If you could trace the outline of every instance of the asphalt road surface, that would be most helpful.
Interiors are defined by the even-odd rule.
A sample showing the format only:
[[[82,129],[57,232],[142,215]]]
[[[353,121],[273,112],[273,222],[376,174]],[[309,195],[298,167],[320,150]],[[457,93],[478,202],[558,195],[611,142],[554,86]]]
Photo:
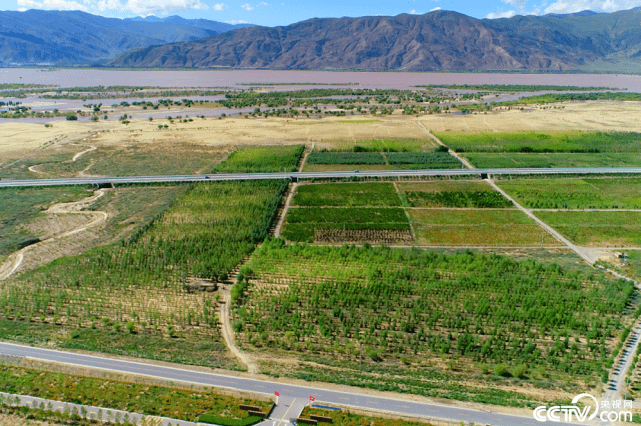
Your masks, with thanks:
[[[447,406],[413,402],[385,397],[370,396],[354,392],[343,392],[325,389],[319,385],[299,386],[261,380],[200,372],[173,367],[169,367],[147,364],[142,360],[135,362],[82,354],[45,349],[0,342],[0,353],[8,355],[107,370],[112,372],[136,374],[173,381],[181,381],[190,383],[264,393],[271,396],[276,391],[280,392],[279,405],[274,411],[283,409],[285,420],[289,420],[286,409],[293,402],[308,402],[312,395],[318,404],[339,404],[362,408],[417,415],[468,422],[484,425],[503,426],[532,426],[540,424],[532,418],[465,409]],[[564,423],[553,423],[557,425],[568,425]]]
[[[6,179],[0,180],[0,187],[48,186],[110,184],[145,183],[180,182],[213,181],[287,179],[338,178],[363,177],[405,177],[428,176],[477,176],[482,174],[491,175],[518,175],[589,174],[641,174],[641,168],[636,167],[628,168],[525,168],[503,169],[444,169],[367,171],[325,172],[254,173],[215,174],[205,175],[178,175],[156,176],[68,178],[48,179],[16,180]]]

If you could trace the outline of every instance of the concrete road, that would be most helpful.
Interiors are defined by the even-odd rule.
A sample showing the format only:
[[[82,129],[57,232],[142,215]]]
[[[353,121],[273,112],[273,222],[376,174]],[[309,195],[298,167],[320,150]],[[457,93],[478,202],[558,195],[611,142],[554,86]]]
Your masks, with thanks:
[[[55,179],[44,179],[18,180],[4,179],[0,180],[0,187],[48,186],[110,184],[143,183],[214,181],[282,179],[342,178],[359,177],[408,177],[431,176],[477,176],[481,174],[494,175],[543,175],[566,174],[570,175],[633,174],[641,174],[641,167],[619,168],[603,168],[525,168],[503,169],[453,169],[395,170],[375,171],[317,172],[265,173],[247,173],[196,175],[142,176],[120,177],[61,178]]]
[[[532,426],[540,424],[532,418],[465,409],[450,406],[413,402],[389,397],[371,396],[360,393],[358,389],[348,392],[330,390],[318,384],[303,386],[292,385],[251,378],[239,377],[193,371],[181,368],[147,364],[142,360],[136,362],[25,346],[0,342],[0,353],[13,356],[22,357],[92,368],[97,368],[113,372],[135,374],[168,380],[263,393],[272,396],[276,390],[281,394],[279,403],[270,419],[283,419],[283,424],[298,415],[302,405],[308,402],[310,396],[315,397],[317,403],[338,404],[367,409],[382,410],[394,413],[416,415],[498,426]],[[565,423],[554,423],[561,426]]]

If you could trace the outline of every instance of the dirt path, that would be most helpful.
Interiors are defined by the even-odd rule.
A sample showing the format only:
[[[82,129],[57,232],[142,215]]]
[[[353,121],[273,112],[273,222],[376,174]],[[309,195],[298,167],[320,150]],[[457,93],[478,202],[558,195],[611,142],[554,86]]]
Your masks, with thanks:
[[[454,151],[448,147],[439,139],[435,136],[425,127],[421,121],[417,121],[418,126],[426,135],[437,143],[441,146],[448,148],[448,153],[458,159],[465,167],[471,169],[476,168],[464,158],[460,156]]]
[[[85,211],[86,208],[105,194],[106,189],[97,190],[92,196],[73,202],[55,204],[42,213],[49,214],[81,214],[89,217],[90,221],[79,227],[56,234],[37,243],[26,247],[10,255],[4,263],[0,267],[0,281],[5,280],[15,273],[19,268],[24,260],[26,254],[36,248],[45,244],[49,244],[63,238],[71,236],[96,226],[104,222],[108,219],[108,213],[100,211]]]
[[[250,356],[242,351],[235,345],[233,328],[231,322],[230,314],[232,301],[231,301],[230,287],[224,289],[221,291],[223,303],[220,303],[220,314],[221,330],[225,343],[234,356],[240,361],[247,366],[248,372],[254,374],[259,372],[258,366]]]
[[[74,156],[71,160],[64,161],[63,163],[71,163],[75,162],[82,156],[87,153],[97,150],[97,146],[89,146],[91,147],[87,149],[77,153]],[[46,173],[38,170],[37,171],[37,167],[41,166],[43,164],[37,164],[30,166],[28,169],[29,171],[38,174],[44,174]],[[90,165],[85,168],[85,170],[81,171],[79,175],[82,176],[85,171],[93,165],[91,162]]]
[[[291,200],[292,200],[298,186],[298,183],[292,183],[288,189],[288,194],[286,199],[285,204],[280,215],[278,219],[277,224],[274,230],[274,237],[280,237],[282,227],[284,223],[285,218],[290,207]]]
[[[76,154],[74,156],[71,161],[72,162],[74,162],[79,158],[85,154],[92,151],[94,151],[98,148],[95,146],[90,146],[90,148]]]
[[[33,165],[31,166],[27,169],[31,172],[39,174],[45,174],[42,172],[37,170],[36,167],[39,165]]]

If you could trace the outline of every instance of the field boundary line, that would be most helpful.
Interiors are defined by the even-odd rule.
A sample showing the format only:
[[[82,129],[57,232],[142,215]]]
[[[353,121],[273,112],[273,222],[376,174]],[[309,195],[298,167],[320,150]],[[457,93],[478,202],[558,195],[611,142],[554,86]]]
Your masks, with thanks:
[[[420,120],[417,123],[419,128],[438,144],[448,149],[448,153],[459,160],[466,168],[471,169],[475,169],[475,167],[467,160],[462,157],[446,145],[438,138],[429,131]]]

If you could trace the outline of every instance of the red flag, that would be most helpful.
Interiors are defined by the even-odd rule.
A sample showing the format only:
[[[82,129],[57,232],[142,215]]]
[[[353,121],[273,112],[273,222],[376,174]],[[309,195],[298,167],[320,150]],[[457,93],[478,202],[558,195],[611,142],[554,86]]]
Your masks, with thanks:
[[[279,392],[277,391],[275,391],[275,396],[280,396]]]
[[[315,401],[315,398],[312,396],[310,396],[310,401]]]

